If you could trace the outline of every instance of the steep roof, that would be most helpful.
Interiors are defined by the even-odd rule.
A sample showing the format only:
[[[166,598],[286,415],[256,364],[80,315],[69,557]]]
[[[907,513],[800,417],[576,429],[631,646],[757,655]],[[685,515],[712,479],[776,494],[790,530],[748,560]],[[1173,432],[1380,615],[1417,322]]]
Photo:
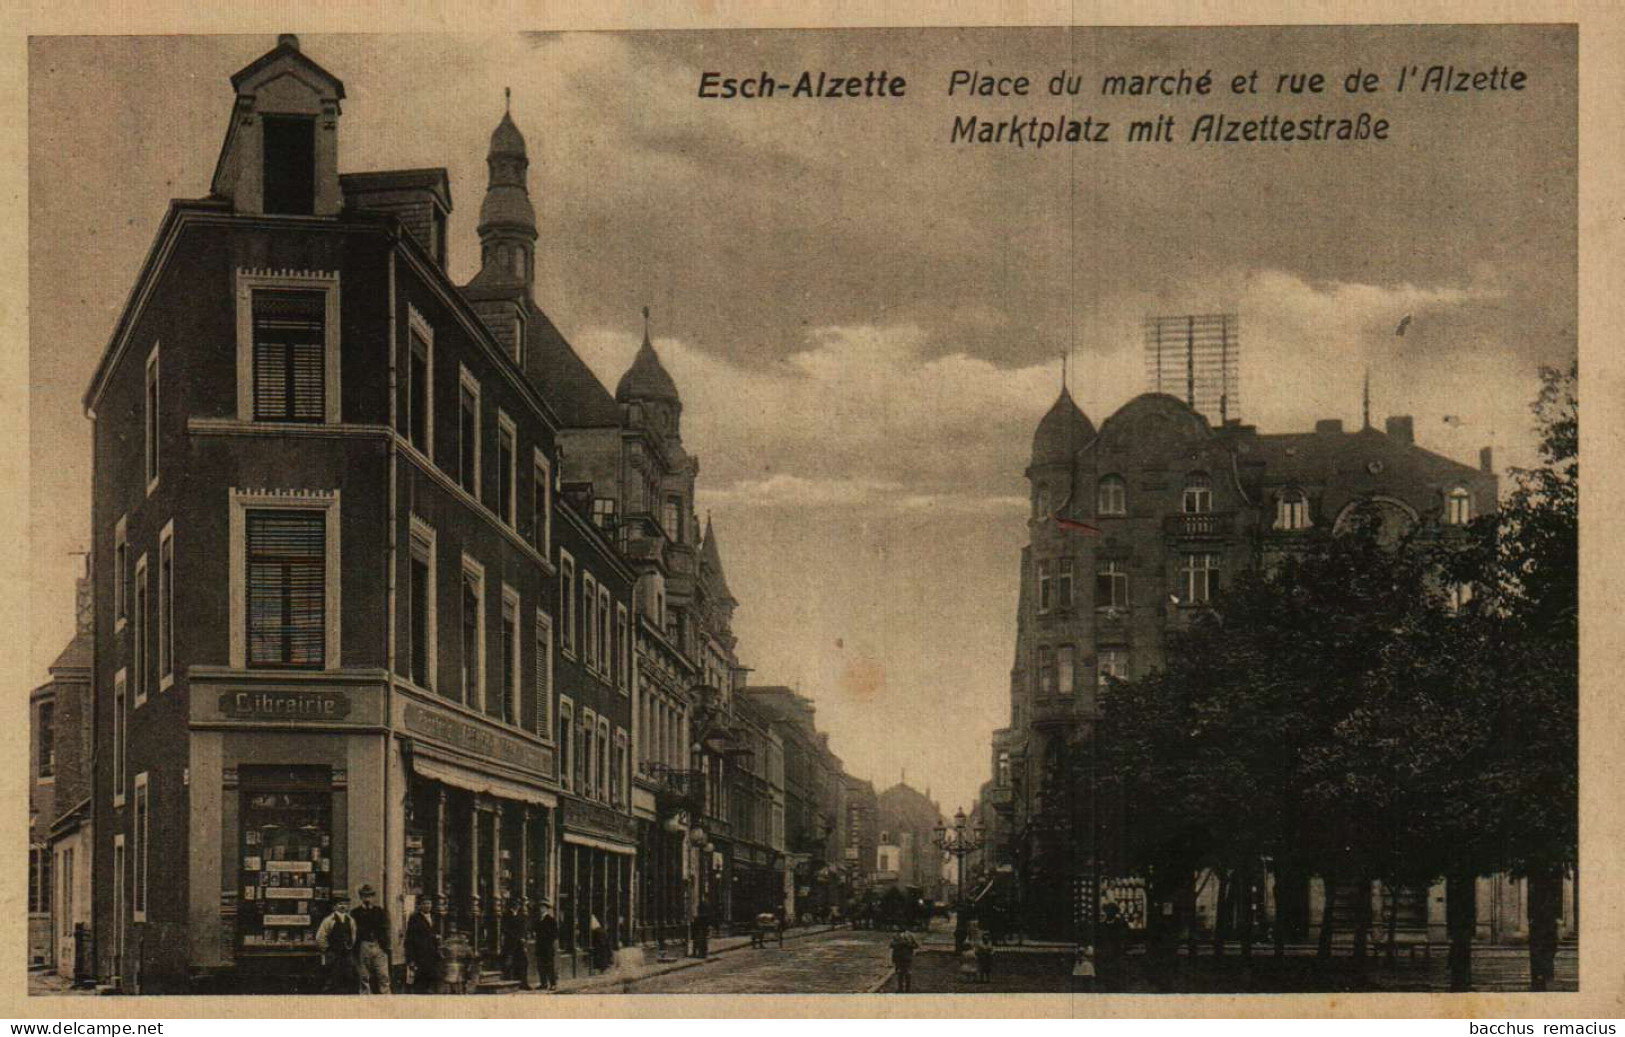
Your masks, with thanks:
[[[1034,434],[1031,465],[1039,465],[1065,463],[1095,435],[1095,428],[1070,395],[1064,386],[1055,403],[1039,424]]]
[[[67,669],[89,669],[93,663],[93,635],[88,632],[79,632],[48,669],[53,674],[57,671]]]
[[[1477,479],[1484,475],[1477,469],[1393,437],[1375,428],[1364,428],[1349,434],[1338,431],[1258,435],[1249,447],[1248,454],[1265,463],[1265,477],[1270,483],[1287,482],[1322,483],[1339,474],[1362,471],[1374,461],[1389,464],[1403,463],[1427,479],[1441,481]]]
[[[653,347],[646,330],[641,346],[632,363],[621,379],[616,389],[615,398],[623,402],[636,399],[662,399],[678,401],[680,397],[674,382],[664,367]]]
[[[527,370],[541,376],[537,389],[554,409],[565,427],[613,427],[621,424],[621,409],[596,376],[569,344],[544,312],[532,305],[527,323]]]
[[[711,520],[708,513],[706,521],[701,551],[701,564],[710,571],[714,580],[714,587],[719,597],[730,602],[736,602],[729,589],[726,581],[722,562]]]

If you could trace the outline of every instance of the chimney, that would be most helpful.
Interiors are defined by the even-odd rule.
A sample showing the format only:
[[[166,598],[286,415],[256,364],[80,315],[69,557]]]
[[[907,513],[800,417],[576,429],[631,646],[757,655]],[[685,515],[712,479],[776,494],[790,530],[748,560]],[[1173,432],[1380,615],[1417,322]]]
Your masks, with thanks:
[[[1493,448],[1487,446],[1482,448],[1479,453],[1479,465],[1480,471],[1486,474],[1494,475]]]
[[[1341,419],[1323,419],[1317,421],[1315,425],[1315,432],[1318,434],[1341,434],[1343,431],[1343,425]]]
[[[1385,427],[1388,436],[1406,445],[1414,445],[1414,431],[1413,420],[1411,416],[1389,416],[1386,420]]]

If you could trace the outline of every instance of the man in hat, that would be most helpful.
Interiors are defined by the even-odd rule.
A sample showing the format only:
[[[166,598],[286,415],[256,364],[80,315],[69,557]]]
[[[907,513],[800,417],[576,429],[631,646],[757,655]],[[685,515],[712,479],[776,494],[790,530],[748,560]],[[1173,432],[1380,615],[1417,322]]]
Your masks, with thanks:
[[[558,923],[552,911],[551,901],[544,897],[540,901],[540,916],[535,925],[535,943],[538,972],[538,984],[541,989],[554,990],[557,983],[556,956],[558,933]]]
[[[352,914],[356,927],[357,950],[361,993],[391,994],[389,947],[390,943],[390,925],[386,910],[375,903],[376,891],[370,884],[363,884],[359,892],[362,904]]]
[[[406,959],[412,970],[412,991],[422,994],[438,993],[444,967],[444,953],[433,915],[434,899],[426,895],[418,898],[416,908],[407,925],[405,947]]]
[[[353,994],[359,992],[359,976],[356,963],[357,924],[349,912],[348,896],[338,892],[333,897],[331,911],[319,926],[316,935],[316,944],[323,954],[326,973],[325,992]]]
[[[511,896],[506,903],[501,922],[502,952],[504,973],[506,978],[519,981],[523,986],[527,981],[529,964],[526,942],[528,924],[524,899]]]

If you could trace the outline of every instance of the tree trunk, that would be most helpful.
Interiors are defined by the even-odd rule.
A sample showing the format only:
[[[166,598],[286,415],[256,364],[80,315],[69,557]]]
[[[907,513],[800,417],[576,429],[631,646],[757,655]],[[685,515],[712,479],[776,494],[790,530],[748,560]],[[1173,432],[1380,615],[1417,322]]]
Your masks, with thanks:
[[[1544,866],[1531,871],[1526,880],[1528,884],[1527,897],[1528,946],[1530,965],[1530,990],[1536,992],[1548,991],[1554,973],[1562,892],[1562,873],[1560,868]]]
[[[1289,912],[1283,902],[1283,891],[1290,886],[1295,890],[1299,879],[1297,869],[1278,865],[1275,869],[1275,880],[1273,889],[1274,911],[1272,930],[1275,957],[1284,957],[1287,938],[1287,920]],[[1292,894],[1295,903],[1296,892]]]
[[[1384,885],[1388,895],[1388,911],[1386,921],[1386,957],[1390,968],[1397,968],[1396,946],[1397,920],[1400,896],[1400,888],[1397,884],[1391,885]]]
[[[1323,960],[1331,959],[1332,953],[1332,946],[1335,918],[1335,906],[1336,872],[1330,870],[1322,874],[1323,888],[1323,912],[1316,957]]]
[[[1243,865],[1238,874],[1236,897],[1239,904],[1238,914],[1240,951],[1243,958],[1250,958],[1253,952],[1255,861],[1249,857],[1244,859]]]
[[[1182,892],[1182,901],[1185,907],[1187,948],[1190,961],[1194,963],[1199,953],[1199,937],[1196,908],[1197,894],[1197,873],[1191,873]]]
[[[1372,924],[1371,893],[1372,884],[1369,878],[1361,878],[1355,885],[1354,912],[1354,937],[1353,950],[1357,970],[1363,972],[1367,965],[1369,957],[1369,943]]]
[[[1225,950],[1225,942],[1229,931],[1228,914],[1232,906],[1232,879],[1228,871],[1216,869],[1215,876],[1217,883],[1216,905],[1212,938],[1213,955],[1217,958],[1223,957]]]
[[[1450,940],[1449,961],[1449,991],[1464,992],[1472,990],[1472,945],[1476,930],[1476,877],[1471,870],[1457,868],[1446,877],[1446,922]]]

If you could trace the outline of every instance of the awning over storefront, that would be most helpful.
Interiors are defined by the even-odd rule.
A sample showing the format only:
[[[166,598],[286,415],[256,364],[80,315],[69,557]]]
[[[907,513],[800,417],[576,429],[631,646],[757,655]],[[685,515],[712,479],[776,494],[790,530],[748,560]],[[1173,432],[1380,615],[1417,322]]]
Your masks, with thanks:
[[[487,794],[523,803],[550,808],[557,807],[557,798],[552,793],[525,785],[519,782],[485,773],[445,760],[424,755],[420,751],[412,755],[413,770],[422,777],[471,792]]]
[[[566,842],[598,849],[603,851],[631,856],[636,856],[636,847],[567,830],[562,833],[562,838]]]

